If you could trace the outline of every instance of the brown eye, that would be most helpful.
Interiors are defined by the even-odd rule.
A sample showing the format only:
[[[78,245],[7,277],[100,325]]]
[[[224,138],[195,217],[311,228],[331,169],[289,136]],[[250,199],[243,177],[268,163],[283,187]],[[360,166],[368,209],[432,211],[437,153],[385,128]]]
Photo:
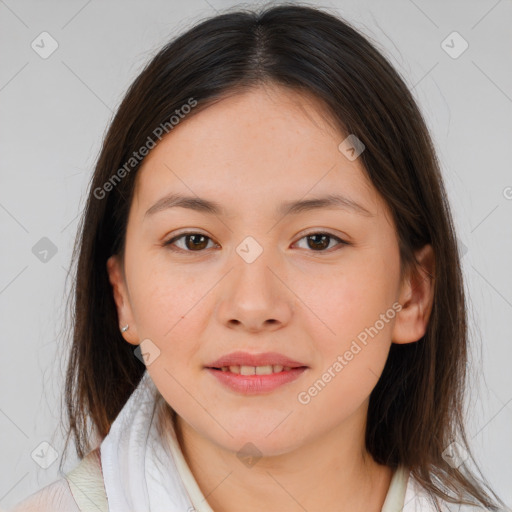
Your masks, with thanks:
[[[172,246],[178,241],[184,240],[184,247],[179,247],[177,244],[178,249],[171,248],[171,250],[181,250],[187,252],[200,252],[207,247],[208,243],[211,239],[205,235],[198,233],[184,233],[164,243],[164,246]]]
[[[328,247],[330,238],[328,235],[320,234],[313,234],[315,235],[310,235],[307,237],[308,243],[310,248],[315,249],[324,249]]]
[[[176,252],[201,252],[208,247],[208,242],[212,241],[211,237],[195,232],[187,232],[173,238],[163,244],[165,246],[169,246],[170,249]],[[307,243],[306,249],[310,249],[314,252],[327,252],[332,247],[331,242],[335,241],[339,242],[333,246],[349,245],[349,243],[334,235],[328,233],[316,232],[302,237],[299,241],[306,239]],[[178,242],[182,243],[181,247]]]
[[[315,252],[327,252],[325,249],[329,248],[331,240],[337,240],[339,243],[335,245],[348,245],[348,243],[338,237],[328,233],[318,232],[320,233],[312,233],[307,235],[299,240],[307,239],[307,248],[311,249]]]

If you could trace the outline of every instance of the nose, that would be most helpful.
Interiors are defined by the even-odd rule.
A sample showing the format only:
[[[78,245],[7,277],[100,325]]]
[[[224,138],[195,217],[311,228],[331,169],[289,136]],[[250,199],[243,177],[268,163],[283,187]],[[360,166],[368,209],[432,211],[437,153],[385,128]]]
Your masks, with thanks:
[[[295,297],[286,282],[288,278],[284,267],[267,257],[265,250],[257,259],[249,263],[236,254],[234,260],[234,266],[224,280],[222,287],[219,291],[219,300],[216,310],[219,321],[229,328],[255,332],[263,330],[276,330],[288,324],[292,317],[295,305]]]

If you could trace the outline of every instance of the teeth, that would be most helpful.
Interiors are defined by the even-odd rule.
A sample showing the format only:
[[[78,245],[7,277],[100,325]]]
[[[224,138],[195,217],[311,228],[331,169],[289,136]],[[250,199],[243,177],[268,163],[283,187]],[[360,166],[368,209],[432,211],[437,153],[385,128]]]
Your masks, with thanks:
[[[273,373],[273,367],[270,365],[265,366],[255,367],[255,371],[256,375],[268,375]]]
[[[252,375],[256,374],[256,369],[255,367],[247,366],[240,366],[240,374],[243,375]]]
[[[254,367],[252,366],[243,366],[236,365],[232,366],[225,366],[220,369],[224,372],[228,371],[232,373],[244,375],[268,375],[274,373],[279,373],[283,371],[287,371],[291,370],[291,367],[284,367],[281,365],[270,365]]]

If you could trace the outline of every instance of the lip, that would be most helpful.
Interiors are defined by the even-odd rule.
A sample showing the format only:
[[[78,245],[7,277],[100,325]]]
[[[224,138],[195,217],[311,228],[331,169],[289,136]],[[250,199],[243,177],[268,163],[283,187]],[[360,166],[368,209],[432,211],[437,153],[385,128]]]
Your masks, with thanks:
[[[204,366],[208,369],[219,369],[225,366],[255,366],[280,365],[294,369],[308,366],[300,362],[291,359],[282,354],[274,352],[268,352],[257,354],[252,354],[241,351],[237,351],[226,355]]]
[[[304,366],[266,375],[245,375],[237,374],[212,368],[205,369],[218,380],[222,384],[235,392],[247,395],[256,395],[270,392],[285,384],[289,383],[299,378],[308,368]]]
[[[285,384],[292,382],[301,376],[309,367],[300,362],[293,360],[282,354],[274,352],[268,352],[256,354],[252,354],[241,351],[237,351],[226,355],[207,365],[204,368],[222,384],[233,391],[248,395],[255,395],[270,392]],[[237,366],[271,366],[280,365],[291,369],[266,375],[245,375],[233,373],[229,371],[222,371],[222,367]]]

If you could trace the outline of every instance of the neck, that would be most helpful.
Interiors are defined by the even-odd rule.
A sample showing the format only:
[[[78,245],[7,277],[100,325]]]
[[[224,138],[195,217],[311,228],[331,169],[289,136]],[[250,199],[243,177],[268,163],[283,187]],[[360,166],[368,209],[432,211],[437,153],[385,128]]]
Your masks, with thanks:
[[[348,421],[308,443],[300,445],[297,449],[279,455],[263,456],[253,465],[243,465],[235,452],[225,449],[198,433],[177,414],[174,419],[176,435],[185,459],[203,494],[214,512],[233,512],[243,510],[247,512],[283,510],[291,512],[317,512],[329,510],[340,512],[380,512],[389,488],[393,472],[391,468],[377,464],[364,448],[364,424],[367,416],[359,413]]]

